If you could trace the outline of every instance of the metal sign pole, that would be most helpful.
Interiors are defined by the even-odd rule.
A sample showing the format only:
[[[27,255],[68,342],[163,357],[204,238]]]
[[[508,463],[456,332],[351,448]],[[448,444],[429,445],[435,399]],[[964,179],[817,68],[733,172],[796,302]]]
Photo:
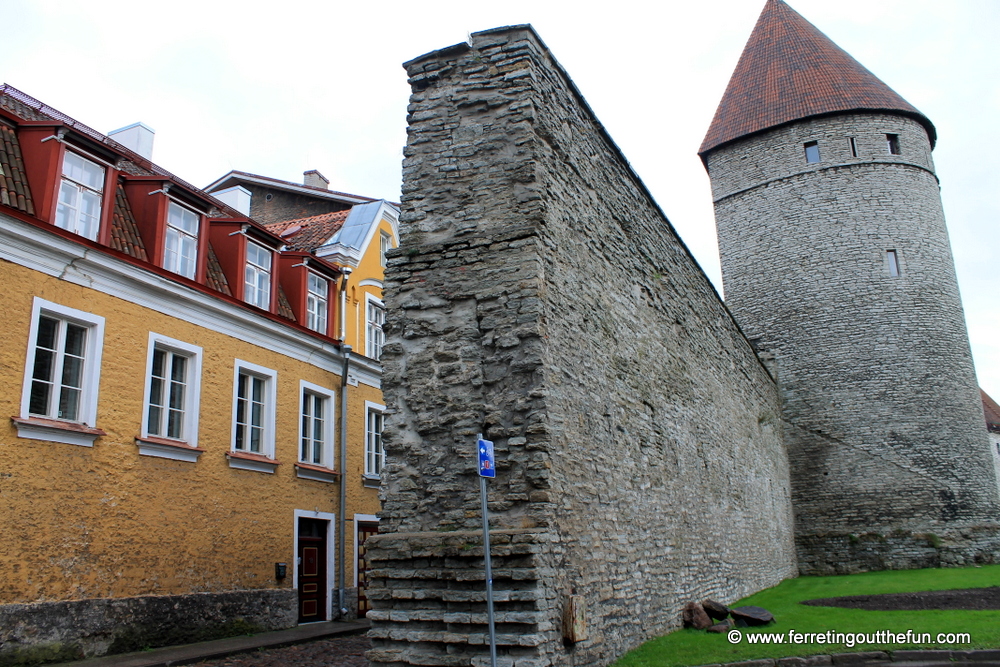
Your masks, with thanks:
[[[477,437],[477,447],[479,451],[481,503],[486,586],[487,598],[487,608],[489,635],[491,667],[496,667],[497,663],[492,583],[491,554],[489,535],[489,528],[486,477],[495,477],[495,465],[493,447],[493,443],[482,438],[481,433]]]

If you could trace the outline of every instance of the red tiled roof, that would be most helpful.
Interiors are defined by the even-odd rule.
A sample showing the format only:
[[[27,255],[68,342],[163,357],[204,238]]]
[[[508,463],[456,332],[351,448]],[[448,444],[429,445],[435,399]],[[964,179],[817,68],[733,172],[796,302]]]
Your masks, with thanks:
[[[989,396],[981,389],[980,389],[988,430],[996,432],[1000,432],[1000,406]]]
[[[278,315],[294,322],[297,321],[292,308],[283,287],[279,284],[278,295]]]
[[[768,0],[746,45],[699,151],[703,159],[707,152],[727,142],[783,124],[823,114],[853,111],[891,111],[912,117],[927,129],[933,147],[936,137],[935,128],[927,118],[815,27],[781,0]]]
[[[209,242],[208,249],[208,259],[206,277],[206,285],[210,288],[229,296],[232,296],[228,281],[221,267],[220,263],[212,245]]]
[[[110,246],[139,260],[147,261],[148,258],[123,186],[119,184],[116,190],[115,203],[113,211]]]
[[[27,179],[24,172],[24,165],[17,136],[13,128],[0,123],[0,202],[34,216],[33,203]]]
[[[265,225],[268,231],[283,238],[289,250],[311,252],[323,245],[340,229],[350,212],[346,210],[297,219],[273,223]]]

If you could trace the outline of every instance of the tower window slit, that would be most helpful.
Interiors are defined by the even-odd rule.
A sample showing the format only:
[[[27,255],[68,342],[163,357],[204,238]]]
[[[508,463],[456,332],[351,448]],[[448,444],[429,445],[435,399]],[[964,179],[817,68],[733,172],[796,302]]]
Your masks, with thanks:
[[[890,277],[898,277],[900,273],[897,250],[893,249],[886,250],[886,255]]]
[[[855,137],[850,137],[848,138],[851,155],[853,157],[858,157],[858,152],[857,145]]]
[[[899,134],[886,134],[885,136],[886,138],[888,153],[894,155],[900,155]]]
[[[805,156],[808,163],[816,163],[820,162],[820,153],[817,141],[813,141],[804,143]]]

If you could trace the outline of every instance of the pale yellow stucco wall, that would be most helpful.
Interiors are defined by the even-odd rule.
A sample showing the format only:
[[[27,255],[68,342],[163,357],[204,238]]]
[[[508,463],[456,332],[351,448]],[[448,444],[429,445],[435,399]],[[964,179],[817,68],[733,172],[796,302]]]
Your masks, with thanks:
[[[340,391],[340,378],[313,365],[82,286],[73,284],[0,260],[0,283],[3,287],[4,324],[0,329],[0,411],[5,417],[0,428],[0,572],[0,603],[283,587],[292,587],[294,509],[338,513],[338,484],[298,479],[295,472],[301,379]],[[33,296],[106,318],[97,423],[108,435],[97,439],[94,448],[19,438],[8,416],[19,416]],[[139,455],[135,439],[141,427],[149,331],[204,347],[198,444],[206,450],[196,464]],[[226,459],[232,435],[234,360],[239,358],[277,371],[276,474],[269,474],[232,469]],[[350,408],[347,518],[357,513],[378,514],[377,491],[362,487],[364,439],[364,400],[381,402],[380,390],[363,384],[349,389]],[[348,523],[346,582],[352,586],[354,567],[353,526]],[[275,562],[288,562],[290,575],[280,583],[274,579]],[[336,525],[329,526],[331,539],[336,536]]]

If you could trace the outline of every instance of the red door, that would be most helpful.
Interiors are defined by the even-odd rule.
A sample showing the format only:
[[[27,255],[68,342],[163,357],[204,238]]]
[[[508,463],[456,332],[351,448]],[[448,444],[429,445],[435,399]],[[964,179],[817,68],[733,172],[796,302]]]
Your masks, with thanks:
[[[328,522],[323,520],[300,518],[298,529],[298,565],[299,623],[326,621],[327,555],[327,532]]]
[[[370,567],[367,559],[365,543],[368,537],[378,533],[378,522],[361,522],[357,523],[358,539],[357,549],[358,563],[358,617],[364,617],[371,608],[366,592],[368,587],[368,574]]]

